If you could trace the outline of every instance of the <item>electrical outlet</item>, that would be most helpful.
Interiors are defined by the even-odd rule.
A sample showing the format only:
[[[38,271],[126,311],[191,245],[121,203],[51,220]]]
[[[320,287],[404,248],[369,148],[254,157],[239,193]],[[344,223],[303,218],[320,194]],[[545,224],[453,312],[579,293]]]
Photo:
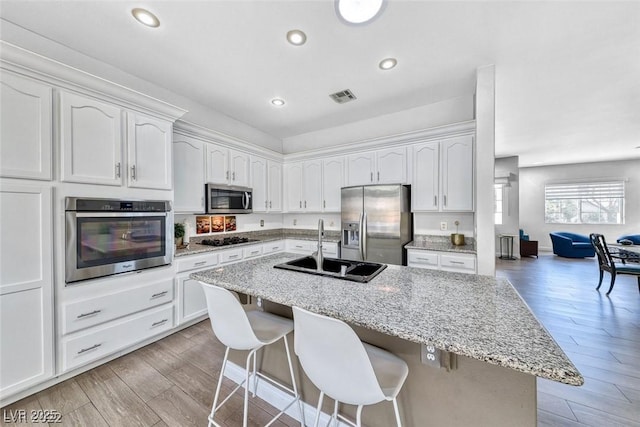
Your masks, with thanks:
[[[263,227],[264,227],[264,221],[262,218],[260,221],[260,226]]]
[[[293,225],[296,226],[297,224],[297,219],[293,219]]]
[[[331,227],[335,226],[334,225],[334,221],[331,221],[329,225]]]
[[[446,231],[448,228],[448,223],[446,222],[440,222],[440,230],[442,231]]]

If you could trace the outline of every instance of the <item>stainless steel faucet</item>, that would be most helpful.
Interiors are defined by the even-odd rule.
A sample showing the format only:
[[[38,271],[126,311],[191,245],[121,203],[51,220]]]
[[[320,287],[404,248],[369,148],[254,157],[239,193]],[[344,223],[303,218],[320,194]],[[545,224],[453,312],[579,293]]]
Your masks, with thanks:
[[[317,251],[312,254],[316,261],[317,267],[317,271],[323,271],[323,254],[322,247],[324,232],[324,222],[321,217],[318,222],[318,236]]]

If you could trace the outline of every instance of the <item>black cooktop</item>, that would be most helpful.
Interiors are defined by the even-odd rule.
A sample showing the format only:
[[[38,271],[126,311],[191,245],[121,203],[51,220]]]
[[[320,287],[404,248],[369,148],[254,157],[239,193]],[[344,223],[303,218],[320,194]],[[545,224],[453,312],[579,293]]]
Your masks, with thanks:
[[[260,241],[257,239],[250,239],[246,237],[223,237],[225,238],[213,239],[204,239],[199,243],[203,245],[216,246],[224,246],[238,244],[242,243],[255,242]]]

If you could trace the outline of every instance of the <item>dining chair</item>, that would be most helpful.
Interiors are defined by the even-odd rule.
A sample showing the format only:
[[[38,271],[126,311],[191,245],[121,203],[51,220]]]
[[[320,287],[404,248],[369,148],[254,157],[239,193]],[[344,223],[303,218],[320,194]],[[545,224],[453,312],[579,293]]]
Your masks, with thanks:
[[[604,272],[607,271],[611,276],[610,288],[605,295],[609,295],[614,287],[617,274],[623,274],[636,276],[638,281],[638,288],[640,293],[640,265],[637,265],[628,263],[616,262],[616,258],[621,261],[625,258],[621,258],[617,252],[611,253],[606,243],[605,237],[601,234],[592,233],[589,237],[597,256],[599,267],[599,282],[596,290],[600,289],[603,279]]]
[[[292,396],[292,400],[266,425],[270,425],[275,421],[292,405],[297,403],[300,413],[300,424],[304,426],[304,414],[294,374],[287,336],[293,329],[293,322],[289,319],[259,310],[245,310],[239,300],[238,295],[226,289],[210,284],[200,282],[205,293],[211,325],[214,333],[220,342],[224,344],[226,348],[212,407],[208,420],[210,426],[221,426],[214,419],[216,413],[240,387],[244,386],[243,427],[248,427],[248,399],[250,378],[252,374],[253,384],[253,395],[255,397],[258,377],[262,378],[277,386]],[[283,338],[291,380],[291,387],[284,385],[256,370],[256,352],[265,346],[274,343]],[[218,400],[230,349],[249,351],[246,358],[245,379],[218,405]],[[253,361],[253,369],[250,368]]]
[[[351,327],[342,321],[293,306],[295,328],[294,335],[294,348],[304,371],[314,385],[321,391],[316,412],[314,427],[318,426],[324,394],[335,400],[334,410],[331,420],[336,423],[340,420],[357,427],[361,426],[361,417],[363,406],[390,400],[393,404],[397,426],[401,427],[400,411],[398,406],[397,397],[408,375],[408,366],[404,360],[385,350],[362,342]],[[356,424],[338,413],[338,402],[357,406]]]

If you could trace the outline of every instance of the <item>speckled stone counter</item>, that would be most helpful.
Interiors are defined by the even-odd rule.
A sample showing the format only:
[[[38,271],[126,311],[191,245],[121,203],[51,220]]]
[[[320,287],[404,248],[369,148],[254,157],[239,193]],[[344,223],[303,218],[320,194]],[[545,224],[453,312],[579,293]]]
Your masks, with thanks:
[[[465,237],[465,245],[457,246],[452,244],[449,236],[441,236],[415,235],[414,240],[403,246],[407,249],[412,249],[429,250],[443,252],[452,252],[476,254],[475,241],[472,237]]]
[[[299,257],[291,254],[276,254],[271,256],[190,274],[191,278],[288,306],[297,306],[395,337],[421,344],[432,344],[441,349],[488,363],[559,382],[574,385],[581,385],[584,381],[580,373],[534,316],[508,281],[485,276],[443,272],[390,265],[377,277],[365,284],[277,269],[273,265]]]
[[[173,257],[179,257],[220,250],[266,242],[285,239],[313,240],[317,240],[317,231],[305,229],[277,229],[272,230],[244,232],[223,234],[216,234],[200,236],[190,238],[190,242],[188,248],[177,249]],[[221,239],[225,237],[246,237],[254,241],[241,243],[230,246],[210,246],[198,244],[204,239]],[[326,242],[340,242],[340,231],[325,231],[323,240]]]

